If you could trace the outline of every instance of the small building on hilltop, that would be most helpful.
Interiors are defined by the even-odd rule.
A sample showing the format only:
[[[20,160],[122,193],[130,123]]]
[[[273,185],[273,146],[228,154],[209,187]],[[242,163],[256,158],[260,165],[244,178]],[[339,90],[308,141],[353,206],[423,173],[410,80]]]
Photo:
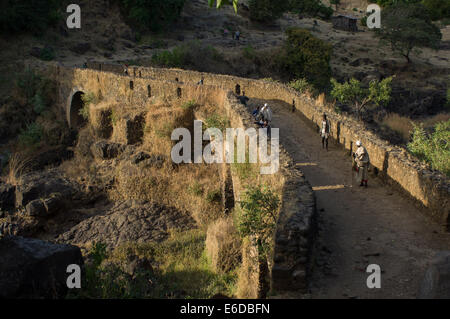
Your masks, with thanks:
[[[344,15],[338,15],[332,17],[333,28],[343,30],[345,31],[358,32],[357,23],[358,18],[352,16]]]

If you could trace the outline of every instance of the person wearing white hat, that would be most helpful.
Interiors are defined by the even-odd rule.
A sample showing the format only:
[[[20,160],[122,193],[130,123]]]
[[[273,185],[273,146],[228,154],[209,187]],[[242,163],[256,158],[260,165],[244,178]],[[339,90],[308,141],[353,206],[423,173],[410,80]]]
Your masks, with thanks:
[[[358,179],[360,182],[360,186],[364,186],[367,187],[368,185],[368,167],[370,163],[370,160],[369,155],[366,149],[362,144],[362,142],[358,140],[356,143],[357,149],[355,153],[354,154],[355,161],[357,166],[358,175]]]

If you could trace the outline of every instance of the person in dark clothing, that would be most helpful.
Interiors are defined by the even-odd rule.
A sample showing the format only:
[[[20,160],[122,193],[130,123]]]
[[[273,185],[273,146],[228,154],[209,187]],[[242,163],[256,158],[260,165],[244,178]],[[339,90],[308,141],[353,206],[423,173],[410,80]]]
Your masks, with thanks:
[[[242,94],[242,96],[238,96],[238,98],[240,101],[240,103],[246,106],[247,106],[247,101],[248,103],[249,99],[246,95],[245,97],[245,91],[243,91]]]

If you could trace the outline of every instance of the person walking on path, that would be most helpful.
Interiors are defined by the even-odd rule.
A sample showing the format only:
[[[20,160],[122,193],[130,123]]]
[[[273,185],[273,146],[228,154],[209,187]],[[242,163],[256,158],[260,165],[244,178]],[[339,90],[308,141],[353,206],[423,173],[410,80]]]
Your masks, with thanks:
[[[235,33],[235,40],[239,41],[240,37],[240,32],[238,29]]]
[[[326,115],[324,112],[323,116],[320,134],[321,134],[322,142],[322,148],[326,148],[327,152],[328,150],[328,139],[330,134],[331,128],[331,126],[329,120],[328,120]]]
[[[354,157],[357,169],[358,175],[358,181],[360,181],[360,186],[364,186],[367,187],[368,185],[368,168],[370,164],[370,160],[369,155],[366,149],[362,144],[360,140],[356,142],[357,149],[355,153],[354,152]]]

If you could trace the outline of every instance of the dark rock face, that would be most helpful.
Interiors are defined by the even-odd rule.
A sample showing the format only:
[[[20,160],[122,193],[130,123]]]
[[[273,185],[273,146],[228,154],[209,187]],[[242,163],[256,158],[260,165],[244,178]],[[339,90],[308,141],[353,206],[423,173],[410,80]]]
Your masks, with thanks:
[[[151,155],[147,153],[143,152],[138,152],[138,153],[132,156],[131,161],[132,164],[138,164],[147,167],[152,167],[161,168],[166,160],[165,156],[161,155]]]
[[[91,146],[91,151],[94,156],[94,157],[102,159],[111,159],[116,157],[120,154],[125,150],[125,146],[122,145],[117,143],[110,143],[103,141],[101,141],[96,143]]]
[[[33,158],[33,162],[30,165],[30,169],[35,171],[37,170],[41,170],[50,165],[59,165],[65,160],[67,160],[73,157],[73,151],[69,150],[64,146],[57,146],[59,147],[54,147],[50,149],[39,154]]]
[[[195,221],[186,213],[181,212],[175,208],[162,206],[157,204],[135,201],[126,201],[118,204],[103,214],[86,219],[67,232],[58,237],[58,240],[66,243],[79,244],[86,244],[95,241],[104,243],[111,248],[125,242],[140,242],[155,241],[159,242],[168,238],[168,229],[173,229],[186,230],[195,228]]]
[[[82,266],[83,261],[79,247],[68,245],[55,244],[39,240],[20,237],[6,237],[0,240],[0,254],[1,258],[0,269],[0,298],[63,298],[66,294],[68,289],[66,283],[67,278],[69,274],[66,271],[68,265],[75,264]]]
[[[44,175],[40,174],[32,174],[24,176],[21,184],[16,187],[15,195],[16,199],[16,207],[25,207],[30,202],[36,199],[49,197],[52,194],[59,193],[61,197],[68,198],[73,194],[74,190],[70,182],[56,174],[49,173]]]
[[[442,251],[437,254],[429,267],[426,272],[418,292],[418,299],[450,299],[450,251]]]
[[[14,208],[15,204],[15,186],[9,184],[1,183],[0,184],[0,210],[6,210],[12,208]]]
[[[26,211],[29,216],[42,216],[46,211],[43,201],[39,199],[37,199],[28,203],[26,207]]]

